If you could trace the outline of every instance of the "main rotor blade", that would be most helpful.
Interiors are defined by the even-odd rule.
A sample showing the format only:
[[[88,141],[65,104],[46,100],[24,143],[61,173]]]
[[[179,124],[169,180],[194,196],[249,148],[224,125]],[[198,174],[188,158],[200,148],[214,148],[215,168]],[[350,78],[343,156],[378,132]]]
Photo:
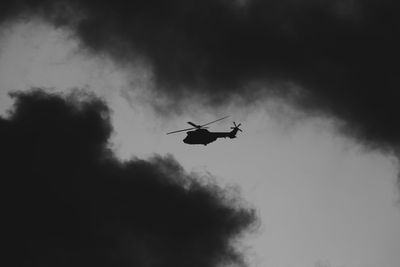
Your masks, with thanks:
[[[200,128],[201,126],[195,124],[189,121],[190,122],[186,122],[196,128]]]
[[[205,126],[218,121],[228,118],[230,116],[226,116],[224,117],[211,122],[201,125],[199,126],[201,127]]]
[[[169,134],[176,133],[180,132],[187,131],[195,129],[198,129],[196,128],[189,128],[185,129],[175,131],[169,132],[168,131],[167,136]]]

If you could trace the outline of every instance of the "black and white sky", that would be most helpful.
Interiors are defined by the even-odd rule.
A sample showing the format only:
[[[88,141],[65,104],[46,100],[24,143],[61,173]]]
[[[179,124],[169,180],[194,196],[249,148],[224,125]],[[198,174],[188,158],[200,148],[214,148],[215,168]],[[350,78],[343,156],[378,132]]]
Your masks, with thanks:
[[[218,266],[225,264],[246,264],[250,266],[295,266],[394,267],[400,265],[400,218],[399,202],[400,113],[398,79],[400,21],[397,12],[400,6],[397,1],[337,0],[224,0],[186,1],[136,0],[92,1],[88,0],[32,1],[3,1],[0,5],[0,94],[3,175],[10,188],[10,215],[12,251],[19,253],[20,266],[88,265],[95,264],[137,266]],[[236,140],[222,140],[205,147],[182,144],[184,133],[166,137],[166,132],[186,127],[186,121],[204,123],[226,115],[231,117],[212,126],[217,130],[229,129],[233,120],[243,123],[243,131]]]

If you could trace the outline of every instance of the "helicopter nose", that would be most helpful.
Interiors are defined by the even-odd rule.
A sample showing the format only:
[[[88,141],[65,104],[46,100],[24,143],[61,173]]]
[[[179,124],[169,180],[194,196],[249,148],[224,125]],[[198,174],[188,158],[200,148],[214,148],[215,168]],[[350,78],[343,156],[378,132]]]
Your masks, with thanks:
[[[187,138],[187,137],[183,139],[183,142],[187,144],[187,140],[188,142]]]

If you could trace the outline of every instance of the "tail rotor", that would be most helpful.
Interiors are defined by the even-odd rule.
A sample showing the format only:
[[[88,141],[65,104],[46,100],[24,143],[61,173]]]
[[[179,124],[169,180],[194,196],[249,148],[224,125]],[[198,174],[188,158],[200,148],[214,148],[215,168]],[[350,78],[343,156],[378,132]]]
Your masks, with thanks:
[[[239,127],[241,126],[241,123],[238,124],[238,125],[234,122],[233,121],[234,127],[231,127],[232,130],[234,130],[238,131],[243,132]]]

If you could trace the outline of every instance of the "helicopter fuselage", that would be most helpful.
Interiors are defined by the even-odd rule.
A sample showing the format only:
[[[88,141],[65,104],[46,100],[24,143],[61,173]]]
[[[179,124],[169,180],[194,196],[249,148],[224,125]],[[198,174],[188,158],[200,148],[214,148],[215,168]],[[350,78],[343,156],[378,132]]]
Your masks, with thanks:
[[[219,138],[227,138],[227,137],[231,138],[235,138],[238,130],[234,129],[230,132],[211,132],[205,129],[198,129],[196,130],[187,132],[187,137],[182,141],[187,144],[201,144],[206,145],[212,142],[213,142]]]
[[[186,122],[192,126],[192,128],[185,129],[168,132],[167,134],[179,133],[185,131],[187,134],[186,138],[183,139],[183,142],[187,144],[201,144],[206,145],[213,142],[219,138],[235,138],[238,131],[243,131],[239,127],[241,126],[240,122],[238,125],[233,121],[233,127],[231,127],[232,131],[228,132],[211,132],[205,129],[209,127],[203,127],[224,119],[228,117],[228,116],[221,118],[208,123],[202,125],[198,125],[192,122]]]

